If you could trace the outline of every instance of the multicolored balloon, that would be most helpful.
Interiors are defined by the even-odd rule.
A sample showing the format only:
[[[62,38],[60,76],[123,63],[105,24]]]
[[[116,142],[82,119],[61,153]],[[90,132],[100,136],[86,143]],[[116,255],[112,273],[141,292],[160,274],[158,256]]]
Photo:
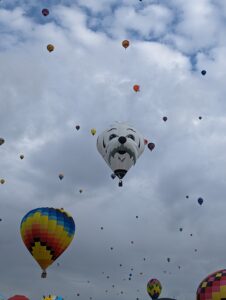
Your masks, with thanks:
[[[51,295],[47,296],[43,296],[43,300],[65,300],[60,296],[56,296]]]
[[[226,269],[222,269],[222,270],[217,271],[207,276],[200,284],[197,290],[196,299],[199,300],[211,300],[226,299]]]
[[[153,279],[149,280],[149,281],[147,285],[147,291],[149,295],[152,299],[158,299],[158,298],[161,293],[162,287],[160,281],[156,279]]]
[[[20,228],[21,234],[22,239],[25,245],[33,257],[37,262],[40,266],[43,271],[42,278],[46,278],[46,269],[65,251],[72,241],[74,236],[75,230],[75,224],[73,218],[67,212],[62,209],[59,209],[44,207],[42,208],[34,209],[27,213],[22,219]]]

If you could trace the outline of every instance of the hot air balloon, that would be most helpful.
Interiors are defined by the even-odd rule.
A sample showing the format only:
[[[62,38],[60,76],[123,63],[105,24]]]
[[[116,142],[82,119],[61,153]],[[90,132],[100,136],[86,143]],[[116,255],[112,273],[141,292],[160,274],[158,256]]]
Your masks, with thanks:
[[[203,199],[200,197],[201,198],[197,198],[199,199],[197,200],[200,205],[204,204],[203,203]]]
[[[90,131],[93,136],[96,134],[96,129],[94,128],[93,127]]]
[[[70,244],[73,239],[75,231],[75,224],[73,219],[67,212],[62,209],[58,209],[45,207],[30,210],[22,219],[20,228],[21,234],[22,239],[25,245],[33,257],[37,262],[40,266],[43,271],[42,278],[46,278],[46,270],[67,248]]]
[[[122,40],[122,45],[125,49],[129,47],[130,42],[128,40],[124,40],[123,42]]]
[[[160,281],[156,279],[152,279],[148,281],[147,286],[147,291],[149,295],[152,299],[158,299],[158,298],[161,293],[162,287],[160,282],[158,282]]]
[[[217,271],[207,276],[199,285],[196,295],[196,300],[211,300],[226,299],[226,269],[222,269],[222,270]]]
[[[0,138],[0,145],[4,144],[5,140],[2,138]]]
[[[167,262],[170,262],[170,258],[167,258]]]
[[[199,120],[203,119],[202,118],[202,116],[199,116]]]
[[[82,193],[84,191],[81,189],[80,188],[79,193]]]
[[[165,115],[163,118],[164,123],[165,122],[167,121],[167,117]]]
[[[7,300],[28,300],[30,299],[25,296],[21,295],[16,295],[11,297]]]
[[[151,151],[155,148],[155,144],[153,143],[148,143],[148,147]]]
[[[136,85],[133,86],[133,88],[135,92],[139,92],[140,90],[140,86],[136,84]]]
[[[206,74],[206,70],[202,70],[201,73],[204,77]]]
[[[61,181],[64,177],[64,174],[60,173],[59,176],[58,176]]]
[[[51,295],[47,296],[43,296],[43,300],[65,300],[60,296],[56,296]]]
[[[2,178],[0,181],[1,184],[4,184],[5,182],[4,178],[3,180]]]
[[[48,44],[47,46],[47,50],[50,52],[54,51],[54,47],[55,48],[52,44]]]
[[[42,12],[43,16],[48,16],[49,14],[49,10],[47,8],[43,8],[45,9],[42,9]]]
[[[178,229],[182,232],[183,230],[183,228]]]
[[[79,124],[78,126],[77,124],[75,128],[77,129],[75,130],[77,130],[81,129],[80,128]]]
[[[111,126],[99,135],[97,139],[97,149],[108,165],[117,177],[121,180],[126,174],[131,167],[135,164],[137,160],[143,152],[145,147],[144,142],[144,138],[137,130],[126,123],[117,122]]]
[[[20,156],[21,161],[24,157],[24,155],[20,155]]]

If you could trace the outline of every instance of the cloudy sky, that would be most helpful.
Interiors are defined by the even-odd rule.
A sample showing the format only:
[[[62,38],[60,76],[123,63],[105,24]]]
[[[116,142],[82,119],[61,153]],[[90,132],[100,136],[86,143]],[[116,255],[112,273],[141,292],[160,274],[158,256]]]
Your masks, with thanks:
[[[73,0],[30,1],[26,0],[0,0],[0,137],[5,138],[5,144],[0,147],[0,177],[5,179],[5,184],[0,186],[0,266],[0,292],[7,298],[16,294],[26,295],[32,300],[38,300],[47,294],[61,295],[66,300],[108,300],[149,299],[146,289],[147,280],[157,277],[163,285],[162,296],[183,300],[195,299],[197,286],[207,274],[226,267],[225,221],[226,207],[226,100],[226,2],[222,0]],[[40,279],[41,270],[23,244],[20,234],[20,221],[29,210],[43,206],[64,208],[73,216],[76,226],[75,238],[66,252],[48,270],[47,279]],[[114,121],[126,121],[138,129],[146,139],[155,143],[157,147],[151,152],[147,147],[136,165],[126,174],[122,189],[110,178],[111,171],[96,149],[96,139],[98,134]],[[120,43],[125,39],[130,40],[130,47],[125,50]],[[44,17],[40,12],[46,6],[50,11],[49,17]],[[55,51],[50,53],[45,49],[48,44],[55,45]],[[140,84],[140,93],[133,92],[133,84]],[[93,127],[97,129],[97,136],[92,136],[89,130]],[[196,202],[200,196],[204,199],[202,207]],[[64,179],[60,182],[58,173],[64,173]],[[208,71],[205,76],[200,75],[202,70]],[[168,117],[167,123],[162,120],[163,115]],[[74,128],[78,123],[81,127],[79,131]],[[19,159],[20,154],[24,154],[24,160]]]

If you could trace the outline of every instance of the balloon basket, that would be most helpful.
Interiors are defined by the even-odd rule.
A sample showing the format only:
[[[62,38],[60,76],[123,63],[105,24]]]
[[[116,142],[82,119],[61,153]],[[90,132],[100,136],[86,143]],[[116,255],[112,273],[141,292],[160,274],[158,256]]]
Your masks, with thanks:
[[[122,187],[123,185],[123,183],[121,179],[118,184],[119,187]]]
[[[47,275],[46,271],[43,271],[41,275],[41,278],[46,278],[47,276]]]

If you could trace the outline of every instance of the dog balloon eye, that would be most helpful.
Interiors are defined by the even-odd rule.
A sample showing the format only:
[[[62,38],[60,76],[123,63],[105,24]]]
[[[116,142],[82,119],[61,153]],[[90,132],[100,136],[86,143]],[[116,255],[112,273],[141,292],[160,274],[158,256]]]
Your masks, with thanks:
[[[134,135],[130,134],[128,135],[127,136],[127,137],[133,140],[135,140],[135,139]]]
[[[118,136],[116,134],[112,134],[109,136],[109,140],[111,140],[116,137]]]

